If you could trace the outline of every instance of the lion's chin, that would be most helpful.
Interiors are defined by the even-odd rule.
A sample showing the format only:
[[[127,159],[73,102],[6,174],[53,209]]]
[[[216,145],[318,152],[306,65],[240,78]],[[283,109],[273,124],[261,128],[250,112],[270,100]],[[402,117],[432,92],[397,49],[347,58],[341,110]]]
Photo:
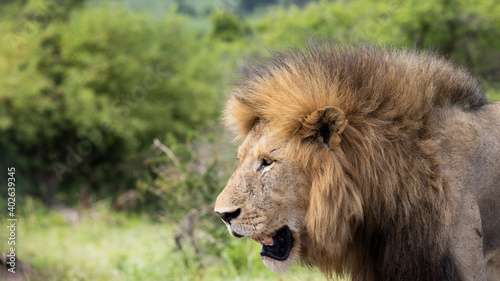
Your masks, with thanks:
[[[262,260],[265,266],[271,270],[277,273],[282,273],[287,271],[296,261],[298,257],[297,257],[292,253],[287,260],[280,261],[264,256],[263,255]]]

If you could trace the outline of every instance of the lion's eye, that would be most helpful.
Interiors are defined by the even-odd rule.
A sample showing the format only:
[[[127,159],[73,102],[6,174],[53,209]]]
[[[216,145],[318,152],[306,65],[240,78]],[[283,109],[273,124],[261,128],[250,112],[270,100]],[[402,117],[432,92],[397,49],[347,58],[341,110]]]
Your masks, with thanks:
[[[261,165],[265,167],[266,166],[267,166],[271,165],[274,161],[270,159],[266,158],[262,158],[261,163]]]

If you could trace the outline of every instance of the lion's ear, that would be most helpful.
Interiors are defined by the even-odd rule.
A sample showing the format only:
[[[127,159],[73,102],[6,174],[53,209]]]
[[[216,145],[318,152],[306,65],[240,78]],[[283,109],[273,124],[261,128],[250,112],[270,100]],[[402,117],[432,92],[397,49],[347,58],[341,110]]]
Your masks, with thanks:
[[[328,106],[315,111],[304,118],[302,124],[303,125],[302,130],[304,137],[317,137],[321,139],[323,143],[329,147],[337,147],[341,140],[340,136],[347,126],[348,121],[346,120],[344,112],[340,108],[333,106]]]

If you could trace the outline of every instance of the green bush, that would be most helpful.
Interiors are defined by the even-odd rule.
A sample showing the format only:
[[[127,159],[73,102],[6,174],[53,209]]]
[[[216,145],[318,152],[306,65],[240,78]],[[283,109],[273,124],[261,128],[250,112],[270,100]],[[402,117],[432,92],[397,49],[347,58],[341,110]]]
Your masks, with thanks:
[[[211,136],[198,139],[192,142],[180,143],[171,137],[167,137],[165,144],[155,139],[156,151],[155,155],[144,161],[151,171],[150,176],[139,180],[137,186],[143,198],[147,199],[150,208],[171,219],[178,220],[191,210],[201,211],[207,209],[209,214],[213,216],[213,203],[217,195],[226,182],[236,163],[224,156],[223,148],[230,147],[222,137]]]
[[[464,66],[481,80],[486,88],[500,88],[496,81],[500,81],[500,69],[497,64],[492,63],[500,60],[500,18],[496,15],[500,14],[500,6],[494,1],[443,0],[439,1],[395,1],[355,0],[353,1],[331,1],[312,2],[304,8],[278,9],[277,12],[268,14],[265,18],[256,22],[253,27],[265,46],[275,49],[282,49],[292,45],[301,46],[307,43],[310,39],[325,38],[344,43],[372,43],[399,47],[425,49],[438,52]]]
[[[212,33],[212,37],[226,41],[233,41],[237,39],[242,36],[245,31],[245,27],[243,25],[239,20],[237,16],[223,10],[218,10],[213,12],[210,17],[213,28]]]
[[[164,136],[167,132],[179,142],[191,137],[216,119],[220,101],[221,82],[220,70],[212,67],[216,64],[217,54],[194,33],[183,28],[187,19],[171,11],[158,21],[141,14],[129,12],[114,5],[90,7],[68,11],[65,17],[53,18],[51,12],[33,3],[41,1],[29,1],[19,14],[33,13],[32,20],[0,21],[0,30],[7,32],[9,41],[0,48],[0,101],[0,161],[2,165],[14,166],[25,173],[25,189],[43,196],[50,203],[57,188],[74,186],[105,190],[113,193],[130,185],[137,176],[142,160],[141,152],[151,146],[153,138]]]

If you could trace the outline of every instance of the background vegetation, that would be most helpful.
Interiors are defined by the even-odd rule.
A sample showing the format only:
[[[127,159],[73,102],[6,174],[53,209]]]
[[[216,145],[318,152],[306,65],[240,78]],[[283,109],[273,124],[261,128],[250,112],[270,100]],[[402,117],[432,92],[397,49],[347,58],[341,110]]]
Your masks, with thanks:
[[[259,245],[250,241],[232,239],[212,212],[214,199],[225,183],[234,166],[234,146],[218,121],[222,105],[239,68],[256,55],[267,55],[268,50],[304,45],[316,38],[356,44],[365,42],[402,48],[414,48],[437,52],[466,68],[477,77],[490,100],[500,100],[500,7],[495,0],[470,1],[460,0],[423,1],[373,0],[327,1],[285,0],[262,1],[240,0],[168,0],[116,0],[112,1],[78,0],[33,0],[13,1],[1,0],[0,5],[0,150],[0,170],[16,167],[19,259],[30,266],[25,278],[35,280],[265,280],[318,280],[320,274],[296,267],[290,273],[281,277],[265,269],[259,259]],[[6,232],[0,231],[0,252],[7,253]],[[6,192],[0,192],[0,209],[6,210]],[[0,211],[1,221],[8,214]]]

